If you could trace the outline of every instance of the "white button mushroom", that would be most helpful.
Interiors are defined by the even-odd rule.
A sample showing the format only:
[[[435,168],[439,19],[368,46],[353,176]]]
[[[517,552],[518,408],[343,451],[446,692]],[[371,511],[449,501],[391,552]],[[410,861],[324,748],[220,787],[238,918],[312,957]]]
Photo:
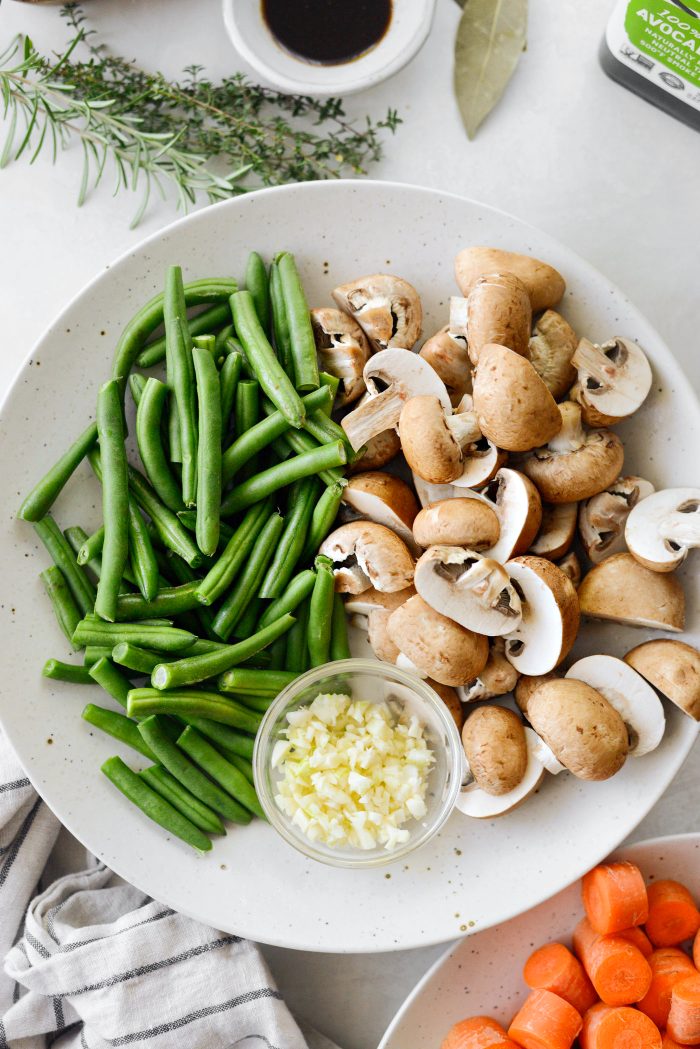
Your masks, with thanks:
[[[520,622],[506,634],[506,657],[520,673],[532,676],[545,674],[555,668],[569,652],[576,638],[579,625],[579,605],[576,591],[568,577],[549,561],[528,555],[508,561],[505,568],[520,595],[522,612]]]
[[[410,662],[410,666],[442,684],[456,686],[463,684],[479,674],[485,665],[488,657],[488,642],[486,638],[462,626],[436,611],[418,596],[412,597],[391,614],[388,625],[389,636],[399,650]]]
[[[343,505],[340,512],[347,512],[350,519],[366,519],[381,524],[395,532],[417,557],[421,552],[414,539],[412,527],[419,508],[414,493],[404,481],[394,475],[379,471],[358,473],[349,480],[343,491]]]
[[[681,584],[673,575],[651,571],[641,564],[629,553],[620,553],[607,558],[591,569],[583,579],[578,589],[581,613],[588,617],[624,623],[634,626],[647,627],[680,632],[684,629],[685,615],[685,599]]]
[[[356,319],[375,349],[380,350],[396,347],[410,349],[420,337],[422,321],[422,307],[417,291],[410,283],[399,277],[386,274],[374,274],[359,278],[334,289],[332,296],[339,307]]]
[[[483,495],[493,506],[500,524],[500,533],[498,541],[486,551],[486,556],[503,563],[513,556],[527,552],[541,526],[543,509],[539,494],[535,486],[524,474],[510,468],[501,468],[483,491]]]
[[[492,546],[498,541],[500,533],[499,519],[495,511],[486,500],[460,497],[450,499],[440,500],[425,507],[418,513],[413,523],[413,533],[416,543],[424,549],[434,545],[463,546],[480,552]]]
[[[405,543],[392,531],[382,525],[367,521],[357,521],[343,525],[329,534],[320,547],[319,553],[329,557],[334,564],[335,586],[337,591],[358,594],[372,586],[382,592],[393,592],[403,590],[413,582],[414,564],[413,558]]]
[[[601,654],[584,657],[573,664],[566,672],[566,677],[582,681],[594,688],[617,710],[626,725],[629,739],[629,756],[640,757],[656,749],[662,740],[665,729],[665,719],[663,707],[655,692],[642,676],[624,661],[610,655]]]
[[[656,639],[645,642],[625,654],[624,660],[681,710],[695,720],[700,722],[700,653],[688,644],[676,640],[666,639]]]
[[[538,736],[529,728],[523,728],[527,753],[527,764],[521,780],[509,792],[498,795],[489,794],[479,786],[475,779],[471,779],[462,789],[456,801],[456,806],[460,812],[473,818],[488,819],[499,817],[513,810],[535,792],[541,783],[545,770],[537,755]]]
[[[634,507],[628,516],[625,528],[625,540],[632,555],[644,566],[656,572],[670,572],[679,566],[685,559],[690,549],[700,547],[700,488],[685,487],[662,490],[650,495]]]
[[[532,257],[491,247],[473,246],[459,252],[455,261],[455,272],[458,285],[463,296],[468,296],[476,280],[484,274],[496,272],[509,272],[518,277],[526,287],[530,298],[533,313],[537,313],[557,305],[563,296],[566,287],[564,279],[559,272],[546,263]]]
[[[371,352],[368,341],[361,328],[346,312],[330,307],[310,309],[310,317],[320,365],[323,370],[339,379],[340,383],[334,406],[340,408],[357,400],[365,391],[365,382],[363,376],[363,370]]]
[[[521,603],[506,569],[494,559],[484,557],[475,551],[453,546],[432,546],[420,557],[416,565],[414,584],[419,595],[433,608],[468,629],[490,636],[510,633],[520,623]]]
[[[584,548],[589,559],[596,564],[612,554],[625,550],[625,524],[632,509],[642,500],[655,492],[652,484],[642,478],[634,476],[620,477],[604,491],[583,502],[579,509],[579,531]]]
[[[494,343],[504,346],[521,355],[526,355],[528,350],[532,319],[532,311],[528,292],[520,279],[512,273],[502,272],[494,272],[480,276],[475,280],[467,298],[466,317],[466,331],[469,355],[472,362],[477,364],[484,346]]]
[[[457,690],[460,700],[465,703],[470,703],[508,694],[516,688],[520,674],[505,657],[505,641],[503,637],[492,637],[489,643],[489,656],[485,667],[477,677]]]
[[[572,327],[561,315],[553,310],[548,310],[536,320],[533,334],[529,342],[528,357],[556,401],[562,399],[574,383],[577,375],[576,371],[571,362],[578,340]]]
[[[471,364],[468,356],[466,338],[458,335],[450,330],[450,325],[446,326],[426,340],[420,351],[420,356],[430,364],[444,383],[452,404],[456,407],[464,395],[471,392]]]
[[[556,562],[567,553],[575,538],[578,507],[578,503],[569,503],[553,504],[545,503],[542,508],[542,522],[539,530],[529,550],[533,555],[545,558]]]
[[[473,401],[478,423],[483,434],[499,448],[509,451],[527,451],[547,443],[561,429],[562,421],[556,402],[530,362],[510,349],[496,344],[489,344],[482,349],[473,379]]]
[[[584,420],[591,426],[604,426],[611,425],[632,414],[641,406],[649,392],[652,380],[652,372],[645,354],[637,344],[627,339],[616,337],[602,345],[595,344],[586,339],[581,339],[571,361],[578,370],[578,380],[571,395],[582,407]]]

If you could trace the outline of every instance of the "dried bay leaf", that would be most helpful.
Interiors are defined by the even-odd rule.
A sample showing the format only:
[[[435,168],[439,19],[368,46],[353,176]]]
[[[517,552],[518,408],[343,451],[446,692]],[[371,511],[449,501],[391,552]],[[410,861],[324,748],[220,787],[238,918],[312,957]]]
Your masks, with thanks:
[[[473,138],[479,126],[500,99],[515,69],[521,53],[525,49],[527,26],[527,0],[468,0],[461,15],[455,42],[454,89],[461,115],[469,138]]]

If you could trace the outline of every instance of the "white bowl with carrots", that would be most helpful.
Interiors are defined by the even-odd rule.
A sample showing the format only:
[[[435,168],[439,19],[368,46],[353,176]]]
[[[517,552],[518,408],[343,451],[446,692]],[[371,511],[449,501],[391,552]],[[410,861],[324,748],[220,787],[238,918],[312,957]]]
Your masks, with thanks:
[[[469,936],[448,950],[413,991],[387,1031],[378,1049],[667,1049],[700,1044],[700,834],[689,834],[643,842],[623,849],[557,896],[506,924]]]

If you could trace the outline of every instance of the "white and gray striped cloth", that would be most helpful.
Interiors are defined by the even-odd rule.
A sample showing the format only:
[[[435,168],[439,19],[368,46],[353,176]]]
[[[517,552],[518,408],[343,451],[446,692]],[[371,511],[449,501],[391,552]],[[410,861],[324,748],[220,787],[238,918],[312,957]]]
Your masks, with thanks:
[[[312,1031],[302,1031],[285,1005],[256,946],[235,936],[223,934],[172,911],[118,878],[76,844],[32,788],[0,728],[0,952],[5,960],[0,979],[0,1049],[107,1049],[132,1046],[136,1049],[226,1049],[335,1049],[330,1041]],[[86,869],[76,873],[71,868],[79,855]]]

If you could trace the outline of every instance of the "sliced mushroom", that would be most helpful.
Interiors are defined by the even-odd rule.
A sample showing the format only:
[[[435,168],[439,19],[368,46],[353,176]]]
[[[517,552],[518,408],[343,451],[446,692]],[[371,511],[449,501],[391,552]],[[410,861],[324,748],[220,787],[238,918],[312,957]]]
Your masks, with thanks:
[[[586,432],[581,424],[581,408],[568,400],[558,406],[562,425],[560,430],[545,447],[539,447],[523,458],[520,464],[523,471],[536,485],[544,501],[552,503],[569,503],[588,498],[606,489],[619,476],[624,457],[624,449],[617,435],[605,429]]]
[[[571,581],[574,587],[578,590],[582,577],[582,570],[579,558],[575,551],[571,551],[563,558],[557,562],[557,566]]]
[[[501,637],[492,637],[489,643],[489,656],[485,667],[476,678],[458,689],[459,698],[466,703],[489,699],[509,693],[515,688],[520,677],[519,673],[505,657],[505,640]]]
[[[382,431],[367,441],[363,453],[348,467],[350,474],[384,468],[400,451],[400,440],[397,432],[394,428]]]
[[[333,531],[322,543],[319,552],[332,560],[334,564],[335,584],[337,592],[359,594],[373,586],[381,592],[395,592],[410,586],[413,581],[414,563],[413,558],[405,543],[391,530],[380,524],[367,521],[359,521],[346,524]]]
[[[484,346],[494,343],[504,346],[521,355],[527,355],[532,321],[532,310],[527,289],[518,277],[509,272],[494,272],[478,277],[474,282],[467,299],[466,322],[469,355],[472,362],[476,365]]]
[[[555,668],[569,652],[576,638],[580,620],[577,593],[568,577],[550,562],[542,558],[523,556],[509,561],[505,567],[521,598],[522,615],[519,623],[506,634],[506,657],[520,673],[532,676],[545,674]]]
[[[653,493],[654,489],[650,482],[635,476],[619,478],[603,491],[582,503],[579,509],[579,531],[584,548],[589,559],[596,564],[611,555],[625,549],[624,531],[628,516],[637,503]]]
[[[473,492],[465,492],[451,484],[437,485],[426,482],[414,472],[412,472],[413,483],[421,506],[425,507],[437,502],[453,498],[464,497],[479,496],[479,493]]]
[[[479,788],[491,795],[500,796],[509,793],[517,787],[524,777],[528,761],[527,747],[523,724],[517,714],[509,709],[497,706],[483,706],[473,711],[466,719],[462,732],[462,741],[470,771]]]
[[[413,396],[403,405],[399,420],[399,434],[404,455],[411,469],[430,484],[443,484],[453,482],[461,475],[463,467],[463,450],[482,436],[473,411],[457,414],[446,413],[439,399],[432,395]]]
[[[473,400],[478,423],[483,434],[498,447],[510,451],[526,451],[547,443],[561,428],[562,420],[553,397],[529,361],[513,351],[497,344],[489,344],[482,349],[473,380]]]
[[[581,681],[566,678],[542,682],[530,695],[527,705],[527,717],[535,731],[550,749],[556,759],[578,778],[598,781],[610,778],[623,766],[628,750],[628,734],[622,717],[598,691]]]
[[[656,572],[671,572],[685,560],[690,549],[700,547],[700,488],[685,487],[665,489],[650,495],[634,507],[628,516],[625,528],[625,540],[632,555],[644,566]]]
[[[637,411],[648,395],[652,380],[652,372],[646,356],[639,346],[631,340],[616,337],[602,345],[595,344],[586,339],[581,339],[571,361],[577,369],[578,379],[572,396],[582,407],[584,420],[591,426],[606,426],[616,423]]]
[[[563,296],[566,286],[563,277],[551,266],[533,257],[515,253],[496,248],[478,246],[461,250],[454,261],[457,283],[463,296],[468,296],[475,282],[481,275],[496,272],[509,272],[518,277],[526,287],[530,298],[533,313],[538,313],[556,305]]]
[[[475,779],[462,788],[456,802],[456,807],[464,814],[476,819],[492,819],[506,814],[514,809],[534,793],[541,783],[545,770],[537,755],[539,740],[535,733],[529,728],[523,728],[527,750],[527,765],[523,776],[519,783],[508,793],[493,795],[480,788]]]
[[[434,545],[463,546],[480,552],[498,542],[500,531],[498,515],[485,500],[471,498],[457,497],[432,503],[420,510],[413,523],[413,533],[416,543],[424,549]]]
[[[576,380],[577,373],[571,362],[578,340],[572,327],[560,314],[552,310],[548,310],[537,319],[533,334],[529,342],[528,357],[556,401],[563,398]]]
[[[403,590],[390,593],[382,593],[372,587],[358,595],[350,595],[345,602],[345,610],[349,614],[352,625],[367,632],[369,642],[375,655],[379,660],[395,664],[398,655],[398,651],[389,637],[387,627],[389,617],[394,610],[415,594],[415,589],[411,586]]]
[[[423,345],[419,355],[430,364],[444,383],[453,406],[457,406],[464,395],[471,392],[471,365],[468,354],[466,338],[452,332],[448,324],[428,339]]]
[[[339,379],[340,383],[334,406],[340,408],[357,400],[365,391],[365,382],[363,376],[363,370],[371,352],[366,336],[358,324],[346,312],[330,307],[311,309],[310,315],[319,361],[323,370]]]
[[[656,749],[662,740],[665,729],[665,719],[663,707],[655,692],[642,676],[624,661],[613,656],[601,654],[584,657],[573,664],[566,673],[565,677],[582,681],[594,688],[617,710],[626,725],[629,742],[628,756],[640,757]]]
[[[556,561],[567,553],[573,542],[576,530],[578,503],[549,504],[545,503],[542,508],[542,522],[539,530],[529,549],[533,555]]]
[[[343,489],[343,502],[354,518],[360,518],[381,524],[395,532],[417,557],[420,552],[413,536],[412,526],[419,509],[414,493],[406,483],[394,475],[379,471],[356,474]]]
[[[341,309],[355,318],[376,350],[399,347],[409,350],[420,337],[422,321],[422,306],[417,291],[410,283],[399,277],[386,274],[372,274],[339,286],[332,291],[332,297]]]
[[[684,628],[685,616],[685,601],[683,589],[678,581],[673,575],[651,571],[641,564],[629,553],[621,553],[611,556],[592,568],[583,579],[578,589],[581,613],[588,617],[624,623],[634,626],[647,627],[681,632]]]
[[[342,420],[342,424],[354,449],[358,449],[378,434],[397,425],[404,404],[411,397],[426,394],[437,397],[446,412],[451,412],[451,403],[445,386],[430,365],[418,355],[403,349],[388,349],[372,355],[366,365],[363,374],[369,396]]]
[[[486,551],[488,556],[502,563],[519,554],[524,553],[528,550],[541,525],[542,517],[542,503],[538,492],[533,484],[523,473],[507,468],[501,468],[482,493],[492,504],[498,517],[500,528],[499,540]]]
[[[457,691],[451,687],[440,683],[432,679],[428,678],[426,682],[437,694],[448,709],[456,725],[457,729],[461,732],[464,722],[464,715],[459,697]]]
[[[488,657],[488,643],[486,638],[462,626],[433,609],[419,595],[411,598],[392,613],[388,625],[389,636],[400,651],[423,674],[444,685],[458,686],[478,675],[485,665]]]
[[[430,606],[466,628],[488,636],[510,633],[519,623],[521,611],[520,600],[505,568],[493,559],[483,557],[475,551],[453,546],[432,546],[420,557],[416,565],[414,584],[418,593]]]
[[[667,639],[657,639],[645,642],[628,652],[624,659],[632,668],[685,713],[695,720],[700,722],[700,653],[689,645],[679,641]]]

